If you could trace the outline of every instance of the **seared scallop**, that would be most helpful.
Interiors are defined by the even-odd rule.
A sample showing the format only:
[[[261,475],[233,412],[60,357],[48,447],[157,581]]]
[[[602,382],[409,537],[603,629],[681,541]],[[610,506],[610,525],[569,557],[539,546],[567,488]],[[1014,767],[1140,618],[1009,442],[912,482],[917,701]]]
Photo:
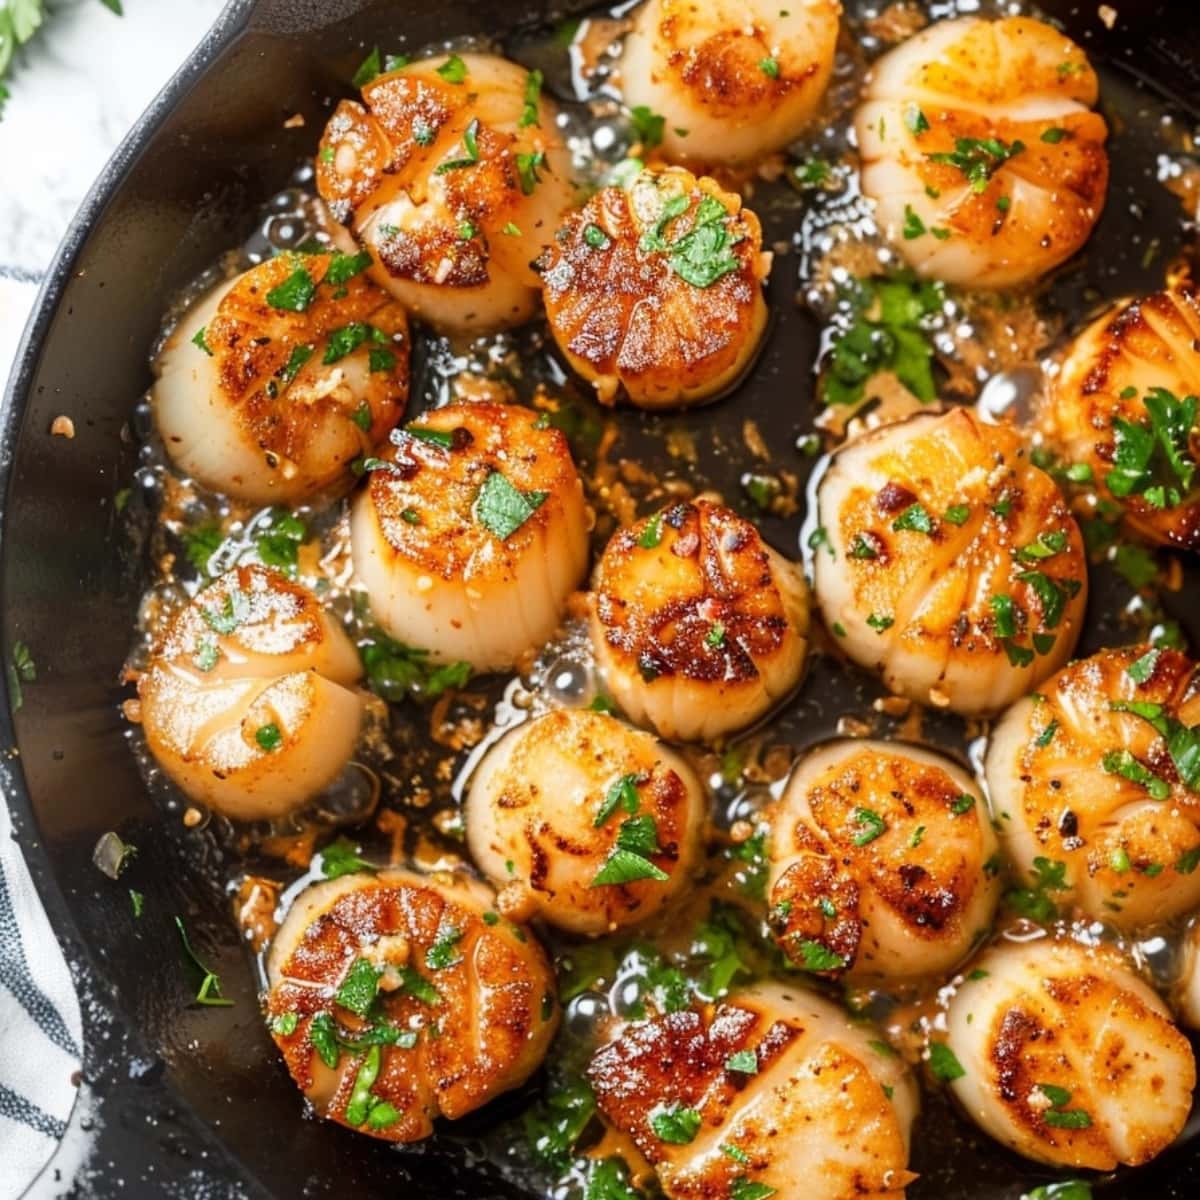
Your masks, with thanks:
[[[634,28],[626,37],[621,65],[621,88],[629,107],[644,107],[663,118],[662,151],[670,160],[746,164],[786,145],[797,137],[817,109],[830,79],[837,42],[841,7],[837,0],[803,0],[783,6],[766,0],[647,0],[634,15]]]
[[[1132,928],[1175,916],[1200,906],[1200,744],[1190,730],[1200,724],[1200,695],[1195,664],[1176,651],[1142,646],[1103,652],[1068,666],[1031,696],[1016,703],[994,729],[986,761],[986,775],[1005,850],[1028,885],[1052,879],[1046,898],[1055,904],[1076,905],[1091,917]]]
[[[999,891],[1000,861],[987,807],[977,783],[957,764],[919,747],[876,741],[843,740],[814,751],[799,763],[780,802],[767,812],[770,825],[769,925],[784,952],[802,969],[857,978],[909,978],[947,973],[986,935]]]
[[[309,591],[275,571],[255,565],[231,569],[203,590],[171,621],[138,682],[141,722],[150,749],[165,772],[190,798],[240,820],[274,818],[303,805],[333,781],[349,760],[359,736],[364,701],[355,686],[362,668],[354,645]]]
[[[362,88],[362,102],[343,100],[326,126],[317,161],[317,189],[332,213],[374,257],[373,277],[417,317],[450,332],[479,332],[521,323],[536,311],[538,281],[529,264],[552,238],[560,216],[572,201],[570,159],[557,127],[554,107],[541,95],[541,75],[486,53],[426,58],[377,77]]]
[[[555,340],[574,369],[593,384],[600,400],[611,404],[621,394],[640,407],[652,409],[691,404],[716,396],[737,381],[753,357],[765,329],[767,312],[762,285],[770,267],[757,217],[712,180],[678,169],[644,170],[627,187],[607,186],[582,208],[569,215],[555,239],[536,264],[542,279],[545,308]]]
[[[971,716],[995,713],[1047,677],[1069,658],[1080,633],[1087,592],[1086,560],[1080,531],[1053,479],[1030,463],[1026,447],[1012,430],[985,424],[964,408],[940,416],[924,415],[878,429],[847,445],[836,456],[818,491],[820,538],[813,557],[816,596],[828,624],[850,659],[880,672],[892,692]]]
[[[900,1200],[913,1176],[907,1169],[910,1128],[918,1107],[917,1091],[900,1058],[832,1003],[804,989],[764,983],[717,1005],[708,1015],[690,1010],[631,1025],[593,1057],[588,1073],[599,1109],[607,1122],[631,1139],[657,1173],[663,1192],[674,1200],[735,1200],[748,1196],[796,1196],[799,1183],[807,1200],[844,1200],[850,1196]]]
[[[399,869],[373,874],[355,874],[310,886],[297,896],[271,945],[267,962],[269,1026],[293,1078],[319,1115],[368,1135],[395,1142],[413,1142],[429,1136],[438,1117],[458,1119],[525,1081],[541,1063],[560,1021],[553,972],[546,955],[530,933],[499,918],[486,887],[448,873],[427,877]]]
[[[366,278],[370,255],[281,254],[218,286],[187,313],[162,347],[151,398],[155,419],[166,450],[179,471],[212,490],[252,504],[296,505],[338,496],[352,485],[351,464],[382,441],[403,413],[409,390],[409,342],[405,311]]]
[[[1086,481],[1094,481],[1104,499],[1121,503],[1129,526],[1154,541],[1200,552],[1200,422],[1200,299],[1191,284],[1182,284],[1140,299],[1123,302],[1090,325],[1071,345],[1050,388],[1041,414],[1048,438]]]
[[[523,654],[545,641],[558,626],[566,600],[585,572],[588,552],[588,518],[581,484],[563,435],[526,408],[485,402],[448,404],[395,433],[388,457],[372,463],[368,484],[356,500],[350,517],[354,574],[367,593],[374,618],[394,638],[428,651],[435,662],[465,660],[478,670],[509,670]]]
[[[873,66],[856,120],[864,193],[875,201],[881,229],[919,274],[970,287],[1000,288],[1037,279],[1070,257],[1085,243],[1103,208],[1108,174],[1105,120],[1091,109],[1098,97],[1098,79],[1081,48],[1051,25],[1021,16],[993,20],[971,17],[936,23],[896,47]]]
[[[1171,1022],[1166,1005],[1114,949],[1046,939],[1002,944],[983,955],[951,1001],[947,1017],[949,1057],[943,1049],[933,1063],[967,1113],[987,1133],[1024,1157],[1055,1166],[1110,1171],[1120,1164],[1135,1166],[1149,1161],[1173,1142],[1187,1120],[1196,1079],[1195,1061],[1189,1043]]]
[[[589,598],[592,645],[605,686],[630,719],[676,741],[710,740],[750,724],[797,684],[803,669],[808,635],[808,593],[800,569],[765,544],[754,526],[720,504],[701,500],[676,504],[615,533],[598,564]]]
[[[498,903],[504,914],[521,920],[534,916],[578,934],[602,934],[645,920],[681,891],[699,864],[701,827],[708,806],[702,787],[686,761],[645,733],[631,729],[614,717],[585,710],[558,710],[521,726],[504,736],[485,756],[473,780],[466,806],[467,842],[474,862],[500,891]]]

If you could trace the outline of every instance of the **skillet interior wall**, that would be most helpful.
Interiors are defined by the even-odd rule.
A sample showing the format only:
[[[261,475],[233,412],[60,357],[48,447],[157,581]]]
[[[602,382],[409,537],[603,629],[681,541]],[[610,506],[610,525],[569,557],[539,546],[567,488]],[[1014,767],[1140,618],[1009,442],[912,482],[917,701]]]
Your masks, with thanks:
[[[38,352],[34,347],[10,399],[11,449],[2,569],[6,651],[18,638],[32,647],[40,673],[14,723],[35,824],[24,823],[58,927],[72,920],[92,964],[81,964],[93,1041],[86,1072],[104,1095],[106,1154],[162,1177],[183,1178],[208,1151],[194,1121],[179,1116],[154,1067],[131,1100],[125,1057],[136,1050],[165,1063],[166,1082],[249,1170],[279,1195],[382,1194],[406,1183],[439,1196],[517,1196],[457,1143],[441,1141],[402,1157],[324,1124],[299,1121],[296,1095],[261,1030],[253,983],[216,880],[221,872],[148,798],[123,740],[118,680],[142,584],[141,561],[118,524],[112,499],[135,469],[135,447],[121,435],[134,400],[149,383],[147,352],[169,299],[225,249],[244,240],[257,207],[285,184],[368,45],[397,50],[490,30],[502,33],[565,11],[563,5],[458,2],[434,5],[272,0],[258,6],[244,34],[225,49],[159,129],[149,132],[143,150],[88,235]],[[1093,15],[1052,4],[1090,50],[1107,42],[1109,55],[1185,98],[1200,91],[1200,24],[1189,2],[1137,5],[1108,36]],[[757,406],[782,414],[779,430],[808,428],[815,331],[791,305],[794,265],[786,259],[771,284],[779,322],[751,387]],[[184,916],[201,956],[222,974],[232,1009],[187,1008],[192,993],[181,966],[172,913]],[[92,846],[110,828],[141,848],[125,882],[146,894],[146,918],[132,926],[126,888],[106,881],[91,865]],[[1185,1169],[1179,1157],[1135,1177],[1137,1192],[1181,1196],[1200,1179],[1200,1155]],[[1136,230],[1116,181],[1098,241],[1119,246]],[[1112,288],[1105,263],[1093,256],[1073,286]],[[946,1197],[1006,1195],[970,1184],[968,1175],[938,1193]],[[769,521],[764,530],[786,553],[795,551],[795,529]],[[47,436],[57,414],[71,414],[78,434],[72,442]],[[136,1031],[130,1044],[106,1018],[113,1010]],[[1200,614],[1184,614],[1195,644],[1200,644]],[[303,129],[283,130],[283,120],[299,111]],[[215,1162],[203,1169],[222,1175],[233,1168]],[[1157,271],[1128,284],[1153,284]],[[734,400],[722,407],[735,422]]]

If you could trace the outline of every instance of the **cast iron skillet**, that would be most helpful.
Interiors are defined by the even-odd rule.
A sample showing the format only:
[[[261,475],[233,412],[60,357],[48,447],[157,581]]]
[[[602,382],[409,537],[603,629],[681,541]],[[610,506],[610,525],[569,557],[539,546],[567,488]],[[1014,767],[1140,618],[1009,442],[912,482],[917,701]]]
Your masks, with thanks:
[[[1,468],[6,483],[0,580],[5,662],[16,639],[32,646],[39,674],[14,719],[0,708],[0,741],[14,748],[3,782],[25,854],[81,989],[87,1050],[84,1073],[95,1130],[89,1194],[340,1196],[518,1197],[522,1195],[475,1154],[469,1137],[440,1138],[402,1155],[329,1124],[300,1120],[298,1096],[262,1031],[251,974],[212,874],[147,795],[123,738],[117,671],[129,644],[142,577],[112,504],[136,466],[136,449],[124,433],[132,405],[149,383],[147,352],[171,296],[250,231],[257,207],[286,184],[365,50],[376,42],[393,51],[487,31],[511,32],[591,6],[547,0],[443,0],[439,3],[347,0],[232,0],[216,26],[121,146],[86,201],[61,248],[39,298],[6,393]],[[1183,106],[1200,94],[1200,23],[1192,0],[1126,0],[1112,32],[1096,21],[1095,5],[1044,4],[1087,49]],[[755,404],[784,436],[809,424],[801,396],[816,347],[816,331],[794,312],[790,266],[770,289],[779,322],[755,379]],[[1107,1200],[1195,1195],[1200,1185],[1200,1149],[1195,1141],[1101,1192]],[[220,972],[235,1008],[189,1009],[173,914],[184,915],[198,950]],[[1006,1169],[957,1170],[943,1197],[1016,1197],[1015,1179],[1037,1178],[1013,1160]],[[91,865],[93,844],[109,828],[138,845],[141,854],[118,886]],[[1110,237],[1136,233],[1117,179],[1105,215]],[[70,442],[47,435],[59,412],[73,416],[78,435]],[[1162,274],[1132,269],[1121,284],[1147,291]],[[146,894],[146,915],[133,923],[125,883]],[[1105,282],[1108,263],[1086,265],[1078,286]],[[793,553],[796,531],[767,525],[768,536]],[[1194,642],[1200,643],[1200,613],[1183,613]],[[937,1117],[930,1113],[917,1136],[936,1135]],[[285,131],[283,121],[299,111],[306,127]]]

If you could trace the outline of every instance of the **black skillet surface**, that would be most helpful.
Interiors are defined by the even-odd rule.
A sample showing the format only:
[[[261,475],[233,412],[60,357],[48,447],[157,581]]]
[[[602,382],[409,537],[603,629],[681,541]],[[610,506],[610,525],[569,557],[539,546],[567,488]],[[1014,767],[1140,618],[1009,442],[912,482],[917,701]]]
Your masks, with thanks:
[[[0,579],[6,661],[16,639],[32,647],[39,673],[14,721],[0,711],[0,741],[15,748],[3,784],[26,855],[78,982],[84,1006],[93,1154],[76,1190],[93,1196],[383,1196],[395,1193],[481,1200],[522,1195],[476,1154],[471,1138],[441,1138],[401,1155],[330,1125],[299,1119],[299,1100],[262,1031],[250,972],[215,880],[221,873],[217,846],[165,819],[145,790],[124,740],[117,672],[126,653],[143,579],[140,560],[120,528],[112,499],[132,476],[137,450],[123,434],[133,401],[148,386],[147,352],[169,299],[223,251],[245,240],[261,203],[285,185],[364,51],[376,42],[393,51],[490,31],[512,36],[563,14],[563,5],[445,0],[441,5],[348,0],[233,0],[214,30],[130,135],[83,206],[43,290],[8,388],[1,461],[7,487]],[[1127,2],[1110,32],[1096,18],[1096,5],[1046,4],[1086,48],[1116,70],[1115,98],[1129,127],[1114,138],[1110,202],[1083,264],[1056,284],[1055,302],[1078,315],[1092,296],[1150,289],[1161,283],[1161,264],[1141,266],[1142,249],[1152,235],[1170,252],[1179,227],[1179,204],[1154,182],[1155,139],[1137,117],[1139,87],[1158,89],[1193,109],[1200,90],[1200,17],[1192,1]],[[811,425],[817,328],[794,305],[796,259],[779,259],[770,286],[777,323],[750,383],[698,419],[737,437],[743,416],[753,415],[780,457]],[[1009,1199],[1040,1180],[1037,1172],[971,1135],[933,1099],[917,1125],[914,1166],[926,1175],[911,1197]],[[1103,1188],[1105,1200],[1194,1196],[1200,1186],[1200,1154],[1194,1142]],[[235,1008],[192,1009],[170,913],[183,913],[199,951],[222,975]],[[828,732],[840,668],[820,659],[803,701],[781,729],[800,745]],[[1128,596],[1098,571],[1085,651],[1130,638],[1109,616]],[[141,853],[118,886],[91,865],[93,844],[109,828],[138,845]],[[1175,604],[1195,646],[1200,645],[1195,578]],[[795,554],[799,517],[762,523],[770,541]],[[734,496],[737,464],[709,455],[699,467]],[[769,240],[790,233],[795,209],[775,213],[762,209]],[[78,434],[70,443],[47,435],[59,412],[73,416]],[[126,884],[146,894],[146,916],[131,922]],[[307,127],[284,131],[283,120],[299,111]]]

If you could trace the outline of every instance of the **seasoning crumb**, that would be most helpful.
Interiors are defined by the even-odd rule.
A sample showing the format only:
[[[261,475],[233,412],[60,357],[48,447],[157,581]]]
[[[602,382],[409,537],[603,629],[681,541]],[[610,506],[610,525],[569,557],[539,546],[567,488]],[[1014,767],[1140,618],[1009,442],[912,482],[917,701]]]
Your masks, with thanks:
[[[73,420],[69,417],[65,415],[59,415],[53,421],[50,428],[51,435],[64,437],[68,439],[73,439],[75,435],[75,426]]]
[[[194,828],[200,824],[203,820],[203,815],[200,810],[190,805],[184,812],[182,820],[185,827],[189,828]]]
[[[734,844],[741,844],[747,841],[753,834],[753,825],[747,820],[741,819],[734,822],[730,828],[730,838]]]
[[[848,737],[868,737],[873,732],[872,727],[867,721],[851,716],[842,716],[837,722],[837,732],[839,736]]]
[[[140,723],[142,718],[140,700],[133,697],[122,702],[122,712],[126,719],[132,723]]]
[[[930,703],[937,708],[945,708],[949,706],[950,702],[950,696],[943,690],[935,687],[930,689],[928,698]]]
[[[1100,20],[1106,28],[1111,30],[1114,26],[1118,16],[1117,10],[1113,7],[1107,4],[1099,5],[1098,12],[1098,16]]]
[[[903,718],[908,714],[911,708],[911,702],[908,698],[897,696],[877,697],[873,702],[874,711],[896,718]]]
[[[304,128],[306,122],[302,114],[297,112],[283,122],[284,129]]]

